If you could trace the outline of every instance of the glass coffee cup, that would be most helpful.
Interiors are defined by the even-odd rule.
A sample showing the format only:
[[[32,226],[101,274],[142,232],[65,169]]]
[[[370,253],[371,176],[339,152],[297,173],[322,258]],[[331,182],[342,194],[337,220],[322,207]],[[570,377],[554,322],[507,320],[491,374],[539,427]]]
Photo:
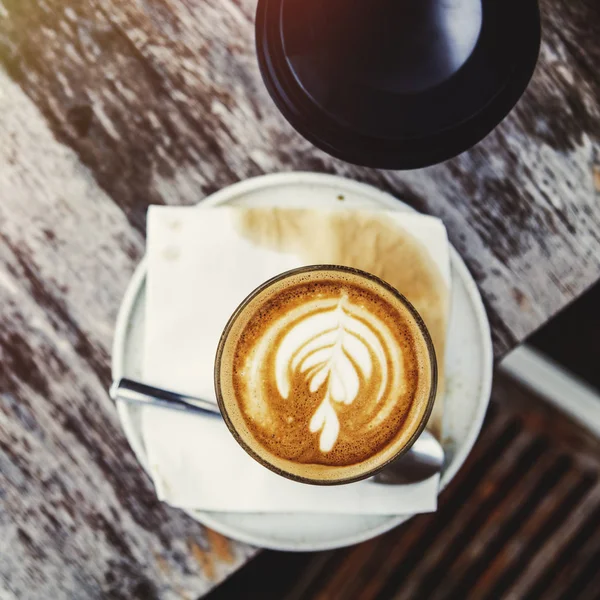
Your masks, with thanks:
[[[342,266],[318,265],[283,273],[259,287],[237,309],[227,325],[219,343],[215,366],[215,387],[220,410],[231,433],[244,450],[265,467],[289,479],[315,485],[339,485],[370,478],[408,450],[424,430],[433,408],[437,386],[437,365],[433,343],[423,320],[407,299],[390,285],[369,273]]]

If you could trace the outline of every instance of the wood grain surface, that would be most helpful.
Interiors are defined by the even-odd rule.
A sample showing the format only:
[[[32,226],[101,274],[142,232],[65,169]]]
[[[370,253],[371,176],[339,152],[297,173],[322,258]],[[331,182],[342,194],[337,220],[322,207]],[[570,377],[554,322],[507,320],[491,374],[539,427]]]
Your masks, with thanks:
[[[143,240],[70,149],[56,143],[43,118],[21,91],[0,73],[0,188],[1,192],[0,295],[0,597],[24,599],[163,598],[195,598],[244,562],[254,551],[242,545],[234,545],[156,500],[153,487],[133,456],[120,429],[116,411],[106,392],[110,382],[110,347],[119,299],[143,250]]]
[[[354,167],[329,158],[298,136],[276,111],[260,81],[253,48],[254,0],[0,0],[0,535],[0,596],[8,598],[194,598],[245,561],[254,551],[240,544],[231,544],[155,500],[152,487],[129,450],[105,391],[110,382],[110,347],[116,312],[130,275],[142,255],[146,208],[150,203],[191,204],[230,183],[266,172],[301,170],[332,172],[370,183],[398,195],[418,209],[444,218],[453,243],[464,257],[482,290],[492,324],[496,354],[501,356],[600,277],[600,59],[600,4],[595,0],[542,0],[545,36],[540,65],[530,89],[511,116],[479,146],[448,163],[420,171],[397,173]]]

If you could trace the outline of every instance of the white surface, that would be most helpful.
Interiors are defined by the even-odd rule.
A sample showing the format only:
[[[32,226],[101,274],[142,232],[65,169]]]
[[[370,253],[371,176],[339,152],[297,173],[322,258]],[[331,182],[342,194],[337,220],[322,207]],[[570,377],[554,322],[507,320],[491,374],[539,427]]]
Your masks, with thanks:
[[[441,487],[447,486],[466,459],[480,431],[489,401],[492,377],[492,350],[489,327],[479,293],[463,262],[451,247],[451,262],[453,285],[451,318],[446,360],[447,380],[443,443],[448,461],[442,476]],[[387,531],[404,522],[408,517],[297,515],[256,515],[190,511],[190,515],[210,527],[232,538],[267,548],[302,551],[331,549],[358,543]],[[266,176],[246,181],[221,191],[204,201],[204,205],[239,204],[254,206],[291,205],[301,189],[303,196],[299,206],[325,207],[337,205],[337,195],[345,195],[345,207],[382,208],[411,211],[409,207],[393,197],[368,186],[333,176],[302,173],[291,173]],[[113,348],[113,377],[117,379],[124,376],[141,378],[144,336],[145,281],[146,265],[142,262],[133,277],[120,310]],[[118,409],[126,435],[142,465],[148,469],[147,455],[142,441],[138,408],[119,405]]]
[[[226,207],[212,208],[152,207],[148,218],[146,323],[143,380],[155,386],[216,401],[214,389],[214,360],[220,337],[230,317],[242,301],[259,285],[283,272],[306,265],[300,257],[257,246],[241,236],[236,227],[236,208]],[[301,513],[389,515],[425,513],[436,510],[440,475],[418,484],[400,486],[379,485],[369,481],[325,488],[290,481],[270,471],[250,457],[236,442],[223,421],[211,418],[191,418],[186,414],[148,406],[142,409],[142,433],[149,460],[150,471],[159,499],[179,508],[240,513]],[[406,230],[426,248],[450,287],[450,264],[446,230],[438,219],[388,210],[384,220],[397,223],[398,231]],[[368,329],[364,336],[372,336],[376,345],[385,334],[375,335]],[[318,211],[317,222],[327,222],[327,211]],[[306,223],[304,235],[310,235],[311,223]],[[333,447],[338,433],[330,440]],[[326,312],[316,318],[327,318]],[[315,335],[310,328],[309,339]]]
[[[577,378],[558,364],[532,348],[523,345],[511,353],[501,363],[501,369],[531,390],[557,407],[596,435],[600,437],[600,396],[594,389]]]

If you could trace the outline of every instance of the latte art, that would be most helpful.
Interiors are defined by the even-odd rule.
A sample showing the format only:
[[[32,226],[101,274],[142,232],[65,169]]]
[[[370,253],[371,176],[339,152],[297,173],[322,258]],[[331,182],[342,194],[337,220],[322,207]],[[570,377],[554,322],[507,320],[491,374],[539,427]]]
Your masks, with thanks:
[[[431,341],[424,338],[418,318],[394,290],[360,272],[331,267],[326,274],[308,270],[256,293],[232,320],[217,357],[217,396],[226,421],[238,434],[243,446],[266,465],[299,477],[338,482],[389,459],[407,444],[429,414],[435,392],[432,382]]]
[[[403,368],[400,355],[392,352],[394,345],[389,329],[362,307],[351,304],[346,292],[342,291],[341,299],[332,307],[330,298],[310,301],[311,312],[306,315],[306,307],[301,306],[276,323],[272,329],[281,329],[293,323],[276,353],[275,375],[278,391],[282,398],[289,399],[294,381],[299,378],[304,379],[311,394],[324,396],[308,425],[311,433],[320,433],[320,451],[329,453],[338,441],[340,430],[340,422],[335,405],[352,405],[358,398],[361,390],[372,389],[372,383],[378,382],[371,398],[375,411],[367,426],[377,425],[377,420],[383,420],[389,409],[384,402],[390,374],[398,380]],[[278,331],[268,333],[270,340],[278,336]],[[392,362],[392,368],[387,367]]]

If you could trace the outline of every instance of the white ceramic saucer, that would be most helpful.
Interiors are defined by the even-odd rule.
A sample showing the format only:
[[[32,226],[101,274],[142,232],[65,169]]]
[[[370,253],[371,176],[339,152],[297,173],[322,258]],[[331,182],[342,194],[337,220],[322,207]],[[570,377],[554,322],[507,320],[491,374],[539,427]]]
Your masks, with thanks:
[[[446,389],[443,443],[447,457],[447,464],[442,477],[442,488],[448,485],[466,459],[480,431],[488,404],[491,390],[493,357],[489,326],[479,292],[465,265],[455,249],[451,248],[452,277],[453,281],[452,304],[446,361]],[[314,551],[343,547],[361,542],[383,533],[406,521],[411,516],[346,516],[282,514],[237,514],[191,511],[192,518],[231,538],[265,548],[295,551]],[[264,176],[239,183],[223,190],[204,200],[203,206],[232,205],[259,206],[367,208],[407,211],[413,210],[394,197],[369,186],[333,176],[307,173],[291,173]],[[112,376],[115,380],[124,377],[141,379],[144,336],[146,263],[142,262],[133,276],[120,309],[113,348]],[[147,457],[141,433],[139,408],[119,403],[119,415],[126,435],[141,464],[147,469]]]

